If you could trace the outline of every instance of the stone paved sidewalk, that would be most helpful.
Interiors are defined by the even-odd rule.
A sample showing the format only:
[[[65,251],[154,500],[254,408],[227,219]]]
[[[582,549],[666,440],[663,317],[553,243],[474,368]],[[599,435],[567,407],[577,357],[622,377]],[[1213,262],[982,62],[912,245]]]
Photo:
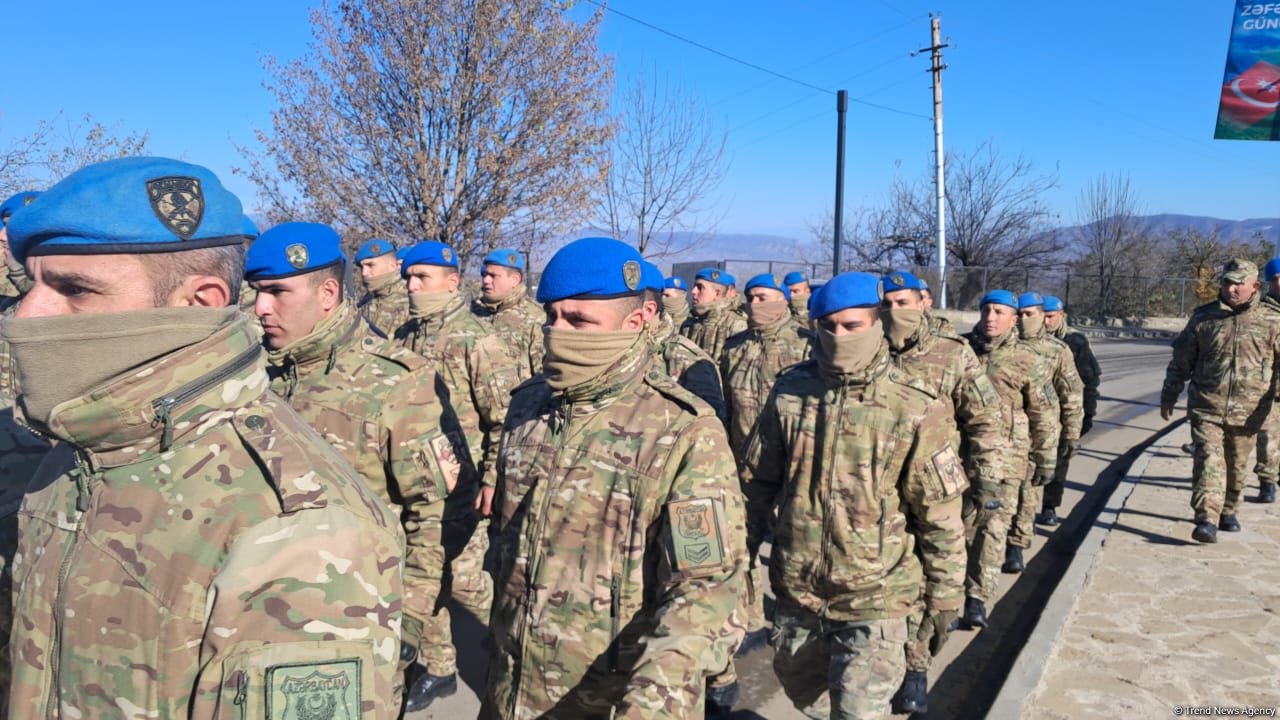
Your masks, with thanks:
[[[1106,533],[1082,587],[1047,653],[1023,652],[1018,662],[1045,662],[1038,686],[1022,701],[1022,718],[1168,718],[1200,715],[1189,708],[1278,708],[1280,700],[1280,504],[1256,504],[1257,488],[1251,479],[1238,517],[1244,529],[1238,533],[1220,532],[1217,545],[1202,545],[1191,540],[1190,479],[1192,461],[1179,447],[1190,440],[1186,422],[1149,449],[1114,493],[1098,523]]]

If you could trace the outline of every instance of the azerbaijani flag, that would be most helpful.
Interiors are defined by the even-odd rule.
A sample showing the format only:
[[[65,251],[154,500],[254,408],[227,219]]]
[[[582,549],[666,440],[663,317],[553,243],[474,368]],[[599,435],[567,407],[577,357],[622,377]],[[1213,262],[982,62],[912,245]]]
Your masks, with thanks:
[[[1250,0],[1237,0],[1223,84],[1221,90],[1215,139],[1280,140],[1280,115],[1276,112],[1280,104],[1280,2],[1258,2]]]

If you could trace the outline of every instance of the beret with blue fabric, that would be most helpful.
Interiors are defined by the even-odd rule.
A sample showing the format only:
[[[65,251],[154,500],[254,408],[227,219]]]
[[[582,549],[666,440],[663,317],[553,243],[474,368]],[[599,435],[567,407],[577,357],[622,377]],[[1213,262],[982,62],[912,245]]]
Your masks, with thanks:
[[[1280,274],[1280,258],[1274,258],[1265,263],[1263,277],[1268,281]]]
[[[590,237],[576,240],[561,248],[547,264],[541,276],[537,293],[537,302],[546,303],[572,298],[593,299],[607,299],[637,295],[642,289],[643,259],[636,249],[616,239],[601,237]]]
[[[669,289],[688,290],[688,286],[685,280],[678,276],[673,276],[665,279],[664,289]]]
[[[920,291],[927,288],[914,274],[907,271],[894,271],[882,277],[883,292],[886,293],[904,290],[915,290]]]
[[[991,304],[998,304],[1007,306],[1013,309],[1017,310],[1019,306],[1018,301],[1012,292],[1008,290],[999,289],[990,291],[981,298],[979,305],[982,307]]]
[[[791,300],[791,293],[786,283],[782,281],[779,277],[769,273],[765,273],[754,276],[747,281],[744,292],[748,292],[754,288],[763,287],[775,290],[781,291],[787,300]]]
[[[789,286],[807,282],[807,279],[803,273],[798,271],[793,271],[788,273],[787,273],[783,279],[783,283]]]
[[[922,278],[917,278],[921,286],[921,289],[925,291],[929,291],[930,289],[929,285],[926,280]]]
[[[408,279],[408,269],[414,265],[430,265],[458,269],[458,257],[449,245],[436,241],[424,241],[411,246],[403,258],[401,269],[402,277]]]
[[[1063,306],[1062,301],[1058,297],[1050,295],[1045,295],[1043,298],[1043,305],[1045,313],[1063,311]]]
[[[374,238],[367,241],[359,246],[355,255],[355,262],[359,263],[365,260],[374,258],[396,252],[396,248],[395,244],[388,240],[378,238]]]
[[[500,248],[493,251],[484,256],[482,265],[496,265],[524,272],[526,268],[526,264],[523,256],[518,250],[509,248]]]
[[[824,285],[811,307],[810,317],[820,318],[845,309],[863,307],[876,307],[881,303],[880,277],[868,273],[858,272],[846,272],[836,276]]]
[[[333,228],[320,223],[288,222],[273,227],[262,234],[250,247],[246,255],[245,268],[245,279],[251,281],[280,279],[308,273],[331,267],[345,262],[339,235]]]
[[[251,239],[255,239],[260,235],[260,231],[256,222],[251,219],[248,215],[243,215],[243,228],[242,235]]]
[[[641,260],[641,272],[640,289],[647,291],[652,291],[660,295],[665,288],[665,279],[660,269],[655,265],[646,260]]]
[[[707,267],[701,270],[695,275],[695,279],[699,279],[714,283],[723,285],[727,287],[736,284],[736,279],[731,274],[716,268]]]
[[[15,194],[4,201],[0,206],[0,221],[7,222],[14,213],[32,203],[41,193],[38,191],[24,191]]]
[[[403,247],[396,250],[395,255],[398,260],[403,261],[413,246],[411,245],[407,245]]]
[[[1040,293],[1034,292],[1025,292],[1018,297],[1018,309],[1022,309],[1044,305],[1044,298]]]
[[[23,263],[29,255],[78,254],[123,254],[169,252],[242,244],[244,239],[244,214],[239,198],[225,189],[215,175],[204,167],[166,158],[132,157],[99,162],[76,171],[40,195],[40,199],[13,216],[8,227],[9,240],[15,259]]]

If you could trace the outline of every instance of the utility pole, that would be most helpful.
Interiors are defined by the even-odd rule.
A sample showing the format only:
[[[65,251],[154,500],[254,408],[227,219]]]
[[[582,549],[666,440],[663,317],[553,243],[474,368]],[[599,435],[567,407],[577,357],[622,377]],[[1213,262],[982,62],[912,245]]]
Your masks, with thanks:
[[[845,130],[848,99],[846,90],[838,90],[837,95],[837,114],[838,118],[837,133],[836,178],[834,214],[833,277],[841,272],[842,260],[843,189],[844,182]]]
[[[947,67],[942,60],[942,50],[949,46],[941,41],[940,17],[933,16],[931,20],[931,47],[923,48],[918,52],[930,51],[931,55],[931,65],[933,100],[933,116],[935,147],[936,189],[937,259],[939,279],[939,289],[935,295],[941,309],[947,309],[946,246],[945,218],[946,213],[945,177],[943,137],[942,72]]]

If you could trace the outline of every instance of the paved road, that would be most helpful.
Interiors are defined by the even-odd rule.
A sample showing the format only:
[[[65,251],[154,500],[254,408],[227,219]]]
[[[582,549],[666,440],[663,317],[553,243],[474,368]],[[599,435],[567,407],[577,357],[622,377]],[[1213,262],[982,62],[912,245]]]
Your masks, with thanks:
[[[929,719],[980,717],[1000,686],[1009,665],[1035,621],[1038,611],[1069,558],[1075,545],[1068,541],[1079,524],[1075,516],[1057,530],[1038,528],[1039,538],[1026,556],[1028,568],[1022,575],[1004,577],[998,598],[988,607],[993,626],[981,632],[956,632],[930,674],[931,687]],[[1100,476],[1105,480],[1128,464],[1126,454],[1164,426],[1155,411],[1169,353],[1167,341],[1094,340],[1094,348],[1104,372],[1098,416],[1072,466],[1061,514],[1073,509]],[[803,718],[780,691],[770,664],[772,652],[766,648],[738,660],[743,694],[734,718],[783,720]],[[460,649],[461,680],[459,692],[409,719],[471,720],[479,710],[475,692],[482,688],[484,669],[483,653],[478,640]],[[458,608],[454,612],[456,637],[473,637],[479,625]],[[1062,537],[1047,546],[1046,542],[1055,532]]]

